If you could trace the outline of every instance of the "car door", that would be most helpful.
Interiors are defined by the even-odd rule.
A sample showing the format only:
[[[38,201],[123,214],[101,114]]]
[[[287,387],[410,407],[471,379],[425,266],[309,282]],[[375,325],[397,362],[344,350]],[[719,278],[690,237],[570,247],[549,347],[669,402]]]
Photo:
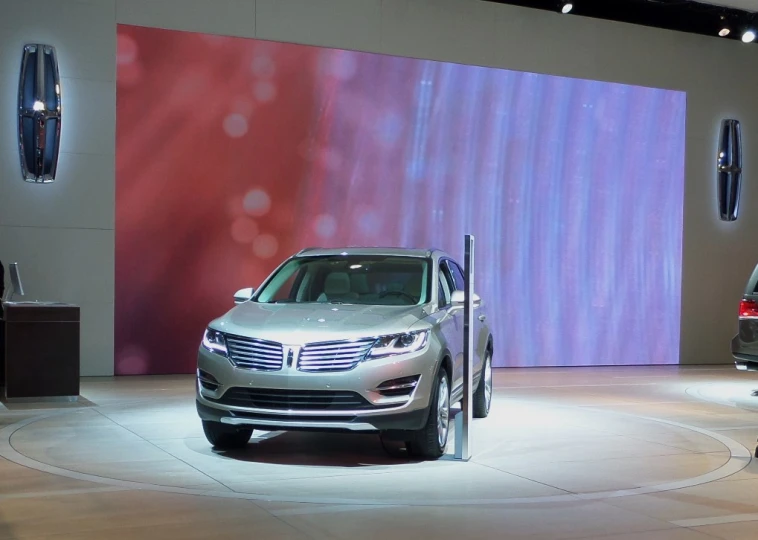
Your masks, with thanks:
[[[453,371],[451,385],[451,394],[455,400],[459,399],[463,381],[463,311],[459,309],[451,310],[451,298],[454,284],[445,261],[440,261],[438,268],[438,306],[441,314],[440,323],[440,329],[453,359]]]
[[[474,349],[473,368],[473,381],[475,389],[480,376],[486,349],[488,336],[486,327],[484,323],[486,316],[482,304],[474,307],[474,317],[472,321],[473,329]],[[454,260],[447,260],[446,262],[456,290],[465,291],[465,287],[464,274],[462,269]]]

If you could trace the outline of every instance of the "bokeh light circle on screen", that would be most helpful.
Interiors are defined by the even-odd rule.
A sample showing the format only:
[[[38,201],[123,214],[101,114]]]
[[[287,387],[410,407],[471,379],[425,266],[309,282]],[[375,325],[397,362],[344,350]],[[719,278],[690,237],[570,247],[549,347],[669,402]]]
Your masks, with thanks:
[[[246,118],[241,114],[237,113],[233,113],[225,116],[223,123],[223,129],[228,136],[234,138],[239,138],[244,136],[248,131],[248,123]]]
[[[320,239],[330,239],[336,235],[338,223],[334,216],[327,214],[323,214],[316,217],[314,221],[314,230]]]
[[[194,33],[120,25],[117,104],[116,195],[116,359],[136,357],[125,348],[136,346],[148,354],[140,361],[116,362],[117,373],[193,373],[201,328],[229,309],[233,291],[258,284],[283,260],[304,247],[376,246],[439,247],[462,261],[464,234],[476,235],[476,288],[484,300],[495,343],[495,367],[675,364],[679,361],[686,100],[685,92],[240,38],[202,39]],[[172,321],[172,340],[165,340],[165,329],[148,321]],[[135,212],[135,201],[151,201],[150,212]]]
[[[257,77],[266,78],[270,78],[274,76],[276,69],[275,63],[269,55],[263,54],[259,54],[254,57],[251,66],[253,74]]]
[[[265,80],[263,81],[259,81],[254,84],[253,92],[255,97],[259,102],[263,103],[267,103],[272,101],[276,98],[277,92],[276,86],[270,81]]]
[[[243,208],[246,213],[252,216],[257,217],[263,216],[268,213],[271,207],[271,199],[268,193],[262,189],[257,188],[249,191],[245,196],[243,200]]]
[[[250,244],[259,235],[259,227],[256,222],[249,218],[244,216],[242,216],[237,218],[232,222],[231,231],[232,238],[238,243],[243,244]]]
[[[117,64],[121,66],[131,64],[137,59],[138,53],[138,46],[135,40],[130,35],[119,34],[117,38]]]
[[[253,242],[253,251],[256,256],[263,259],[273,258],[278,253],[278,242],[276,238],[269,234],[262,234],[255,238]]]

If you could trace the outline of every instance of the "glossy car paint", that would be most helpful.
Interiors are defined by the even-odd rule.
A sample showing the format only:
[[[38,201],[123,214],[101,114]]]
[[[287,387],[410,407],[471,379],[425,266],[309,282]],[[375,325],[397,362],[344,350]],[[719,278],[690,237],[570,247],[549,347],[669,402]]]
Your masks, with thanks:
[[[429,329],[428,343],[419,351],[378,359],[365,359],[352,370],[322,373],[304,372],[284,361],[281,369],[276,371],[258,371],[236,367],[228,358],[212,352],[201,346],[198,355],[198,369],[210,374],[218,381],[218,389],[210,390],[197,383],[198,409],[202,418],[237,425],[249,425],[263,429],[320,429],[358,431],[379,431],[392,424],[392,429],[418,429],[429,407],[437,372],[444,367],[451,372],[451,403],[459,401],[462,395],[463,357],[463,308],[458,305],[440,306],[439,286],[440,266],[452,260],[445,252],[402,249],[352,248],[344,249],[307,250],[294,257],[317,257],[333,255],[394,256],[425,258],[432,269],[430,302],[415,306],[382,306],[320,303],[283,304],[257,303],[254,298],[239,304],[223,316],[210,323],[209,328],[223,333],[270,341],[283,344],[285,356],[290,347],[299,348],[308,343],[362,339]],[[216,402],[231,388],[349,391],[357,393],[375,407],[351,411],[262,409],[232,406]],[[478,384],[486,351],[492,348],[492,339],[482,304],[475,308],[474,385]],[[381,395],[377,387],[386,381],[416,375],[421,377],[410,397],[401,399]],[[262,284],[264,288],[278,269]]]

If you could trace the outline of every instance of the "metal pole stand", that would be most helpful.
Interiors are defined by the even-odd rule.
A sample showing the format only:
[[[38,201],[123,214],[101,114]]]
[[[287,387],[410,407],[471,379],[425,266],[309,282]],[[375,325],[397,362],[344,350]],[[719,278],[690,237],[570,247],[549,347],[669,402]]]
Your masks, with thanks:
[[[472,406],[473,398],[473,329],[472,322],[474,313],[473,309],[474,279],[474,235],[465,235],[464,282],[465,293],[464,303],[463,378],[463,395],[461,403],[461,412],[455,416],[455,459],[466,461],[470,460],[472,453],[472,446],[471,427],[473,416]]]

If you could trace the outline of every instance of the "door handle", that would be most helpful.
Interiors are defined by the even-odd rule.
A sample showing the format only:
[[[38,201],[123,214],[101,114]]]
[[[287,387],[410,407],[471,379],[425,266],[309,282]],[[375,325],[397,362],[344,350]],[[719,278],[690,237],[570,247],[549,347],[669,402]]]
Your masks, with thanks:
[[[486,315],[482,315],[484,314],[478,316],[479,321],[484,322],[486,319]]]

